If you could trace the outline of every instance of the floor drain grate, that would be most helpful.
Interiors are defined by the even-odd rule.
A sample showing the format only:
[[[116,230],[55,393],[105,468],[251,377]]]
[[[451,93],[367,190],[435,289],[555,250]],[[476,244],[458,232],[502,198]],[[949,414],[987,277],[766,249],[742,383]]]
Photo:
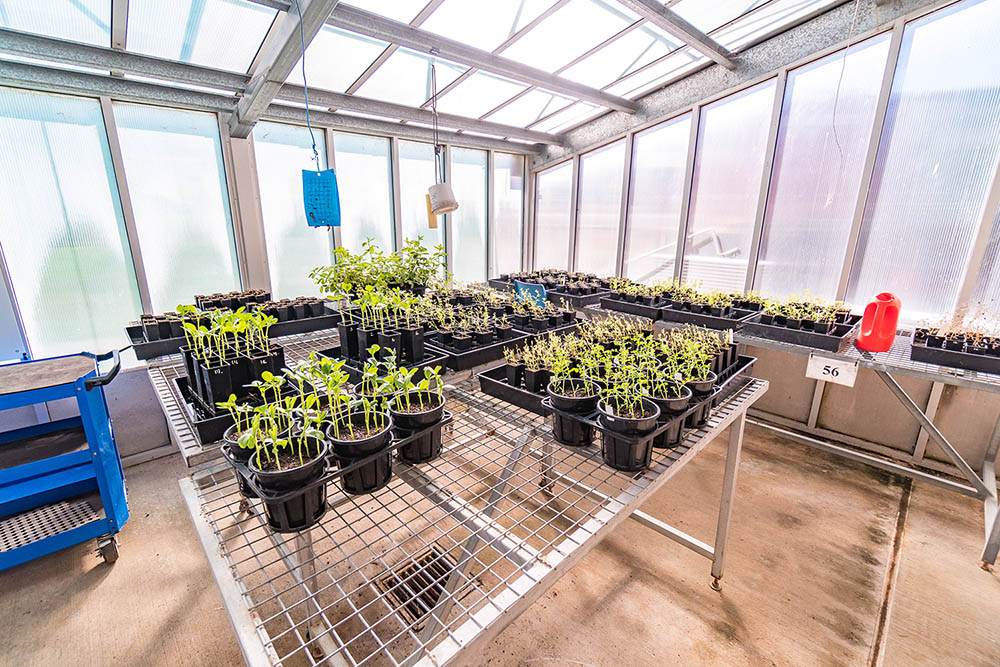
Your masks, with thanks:
[[[423,624],[427,615],[440,599],[447,581],[456,564],[446,553],[433,546],[400,565],[377,581],[378,585],[406,621],[419,629]]]

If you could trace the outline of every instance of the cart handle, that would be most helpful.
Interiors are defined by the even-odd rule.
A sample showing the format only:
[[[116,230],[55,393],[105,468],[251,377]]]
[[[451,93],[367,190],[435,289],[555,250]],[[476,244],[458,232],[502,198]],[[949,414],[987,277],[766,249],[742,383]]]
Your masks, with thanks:
[[[115,378],[120,370],[119,350],[115,349],[95,357],[95,362],[105,361],[113,358],[114,364],[108,372],[85,380],[85,389],[88,391],[96,387],[100,387],[108,384]]]

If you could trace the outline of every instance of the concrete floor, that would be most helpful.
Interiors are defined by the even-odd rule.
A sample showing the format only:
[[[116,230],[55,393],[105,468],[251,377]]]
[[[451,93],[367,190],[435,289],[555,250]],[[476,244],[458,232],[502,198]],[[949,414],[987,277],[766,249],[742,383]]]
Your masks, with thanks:
[[[1000,665],[1000,576],[977,567],[982,535],[981,504],[923,484],[913,484],[902,534],[895,582],[887,604],[884,594],[902,496],[907,485],[900,480],[771,436],[767,431],[748,426],[722,594],[710,590],[709,562],[637,524],[627,521],[499,637],[482,658],[468,663],[496,666],[659,665]],[[175,480],[187,472],[176,455],[127,470],[132,518],[120,536],[121,558],[113,567],[103,564],[86,544],[0,574],[0,665],[235,665],[242,657]],[[725,446],[720,437],[642,509],[708,542],[713,537]],[[885,609],[888,615],[881,634],[878,620]]]

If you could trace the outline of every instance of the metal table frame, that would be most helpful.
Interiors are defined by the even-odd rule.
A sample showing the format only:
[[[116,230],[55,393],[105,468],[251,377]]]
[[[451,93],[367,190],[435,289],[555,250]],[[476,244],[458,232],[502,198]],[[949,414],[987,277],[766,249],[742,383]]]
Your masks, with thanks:
[[[826,357],[857,363],[859,367],[870,369],[883,381],[892,394],[921,427],[921,433],[907,463],[894,461],[892,451],[884,450],[885,458],[863,452],[851,447],[837,445],[770,423],[752,420],[754,424],[774,431],[796,441],[840,456],[976,498],[984,503],[984,545],[980,559],[982,568],[989,570],[996,562],[1000,548],[1000,512],[998,508],[997,460],[1000,453],[1000,414],[994,425],[981,468],[977,473],[932,422],[945,384],[1000,394],[1000,375],[968,371],[914,361],[909,358],[911,339],[909,333],[897,335],[892,348],[884,353],[873,353],[857,349],[851,336],[844,340],[837,352],[833,352],[746,335],[735,330],[735,340],[748,345],[787,353],[807,356],[813,353]],[[899,384],[893,375],[906,375],[933,382],[928,408],[922,410]],[[924,456],[927,439],[933,440],[953,463],[954,469],[938,470],[950,476],[943,475],[915,466],[929,467]],[[815,426],[826,382],[817,380],[810,411],[809,422],[803,427],[812,434],[835,438],[836,434],[824,432]],[[804,428],[791,421],[761,412],[759,418],[798,429]],[[590,306],[586,311],[587,317],[601,317],[613,312]],[[669,328],[682,325],[660,320],[655,326]],[[968,483],[956,481],[950,475],[958,476]]]
[[[259,501],[243,502],[230,468],[224,463],[207,464],[179,483],[248,665],[280,664],[294,656],[304,656],[312,664],[444,665],[481,650],[625,519],[631,518],[711,560],[712,587],[720,589],[747,409],[767,391],[767,381],[751,380],[716,409],[705,427],[688,432],[678,449],[656,451],[650,470],[628,475],[602,465],[599,447],[567,448],[552,441],[548,420],[478,392],[473,378],[449,390],[449,409],[455,418],[444,434],[445,450],[437,460],[417,466],[396,462],[394,481],[376,493],[360,496],[330,495],[327,514],[317,526],[296,536],[279,536],[264,527]],[[728,427],[730,429],[715,543],[705,543],[639,510],[645,501]],[[422,569],[422,589],[398,579],[387,589],[385,576],[418,561],[433,546],[454,559],[438,576]],[[425,602],[419,618],[404,615],[401,603],[415,603],[429,589],[438,591],[436,601]]]

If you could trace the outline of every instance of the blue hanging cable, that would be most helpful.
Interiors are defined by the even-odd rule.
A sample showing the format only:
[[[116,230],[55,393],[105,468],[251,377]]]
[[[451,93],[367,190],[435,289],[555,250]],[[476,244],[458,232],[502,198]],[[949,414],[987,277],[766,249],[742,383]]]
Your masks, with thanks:
[[[306,121],[312,143],[313,158],[316,164],[316,169],[317,173],[321,171],[320,161],[314,135],[311,126],[309,114],[308,87],[306,77],[305,63],[306,51],[304,40],[304,32],[302,26],[302,17],[299,5],[298,0],[294,0],[294,2],[299,19],[299,30],[301,49],[302,52],[301,61],[304,95],[306,107]]]

